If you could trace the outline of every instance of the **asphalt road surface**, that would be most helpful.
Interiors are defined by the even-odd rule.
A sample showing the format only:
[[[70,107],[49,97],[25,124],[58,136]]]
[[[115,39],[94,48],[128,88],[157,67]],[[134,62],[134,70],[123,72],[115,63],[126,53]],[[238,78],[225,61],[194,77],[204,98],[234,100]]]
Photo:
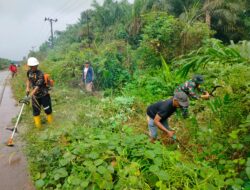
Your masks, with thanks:
[[[11,131],[5,129],[8,127],[12,128],[15,124],[11,122],[13,117],[14,119],[19,114],[21,106],[20,107],[14,99],[13,100],[13,95],[8,81],[12,79],[11,78],[8,71],[0,71],[0,190],[33,190],[35,189],[30,179],[28,172],[26,159],[22,152],[22,148],[25,144],[20,141],[20,138],[18,138],[18,134],[14,136],[14,140],[15,146],[11,147],[6,146],[6,143],[11,135]]]

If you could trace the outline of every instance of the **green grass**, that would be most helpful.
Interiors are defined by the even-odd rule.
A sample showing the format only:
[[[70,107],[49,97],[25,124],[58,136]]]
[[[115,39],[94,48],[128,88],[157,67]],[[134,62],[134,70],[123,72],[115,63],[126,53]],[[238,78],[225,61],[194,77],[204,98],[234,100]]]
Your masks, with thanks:
[[[174,150],[169,149],[160,143],[151,144],[147,136],[142,132],[146,127],[141,106],[134,98],[124,97],[108,98],[101,98],[84,94],[78,89],[72,89],[57,85],[51,93],[54,114],[54,123],[51,125],[43,124],[43,130],[36,129],[33,125],[31,107],[26,107],[23,117],[26,125],[29,129],[24,136],[27,143],[25,148],[28,159],[33,180],[38,189],[154,189],[152,188],[165,189],[172,188],[177,189],[181,188],[190,189],[205,189],[209,187],[217,188],[223,186],[223,176],[220,176],[217,170],[210,168],[207,164],[196,161],[194,163],[190,162],[178,150]],[[211,172],[206,173],[207,169]]]

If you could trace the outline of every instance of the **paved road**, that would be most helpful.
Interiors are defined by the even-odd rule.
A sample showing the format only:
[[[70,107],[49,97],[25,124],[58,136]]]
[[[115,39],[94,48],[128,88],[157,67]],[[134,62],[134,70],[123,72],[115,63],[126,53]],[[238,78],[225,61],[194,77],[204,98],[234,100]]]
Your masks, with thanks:
[[[27,171],[27,163],[25,158],[21,151],[22,148],[17,135],[14,140],[15,146],[13,147],[9,147],[5,145],[11,135],[11,131],[4,129],[7,127],[12,127],[15,125],[11,122],[12,118],[17,116],[20,110],[20,107],[18,107],[16,101],[12,98],[12,94],[11,89],[7,81],[5,89],[4,89],[4,85],[6,81],[5,79],[8,77],[9,73],[8,71],[0,71],[0,186],[0,190],[33,190],[35,189],[32,184]],[[2,103],[1,101],[2,97]]]

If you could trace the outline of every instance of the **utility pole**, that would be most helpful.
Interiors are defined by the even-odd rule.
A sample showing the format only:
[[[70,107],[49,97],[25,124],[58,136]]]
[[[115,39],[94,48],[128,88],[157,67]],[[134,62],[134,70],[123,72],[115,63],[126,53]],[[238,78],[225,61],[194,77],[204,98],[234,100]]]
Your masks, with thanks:
[[[88,44],[89,48],[91,44],[90,29],[89,23],[90,19],[89,14],[89,10],[85,11],[84,11],[82,16],[85,17],[87,24],[87,34],[88,38],[87,36],[88,40]]]
[[[88,44],[90,48],[90,37],[89,24],[89,18],[90,20],[88,13],[86,14],[87,22],[88,36]]]
[[[45,17],[45,21],[49,21],[50,22],[51,30],[51,45],[52,49],[54,45],[53,32],[53,22],[57,22],[59,20],[57,19],[52,19],[48,17],[49,18]]]

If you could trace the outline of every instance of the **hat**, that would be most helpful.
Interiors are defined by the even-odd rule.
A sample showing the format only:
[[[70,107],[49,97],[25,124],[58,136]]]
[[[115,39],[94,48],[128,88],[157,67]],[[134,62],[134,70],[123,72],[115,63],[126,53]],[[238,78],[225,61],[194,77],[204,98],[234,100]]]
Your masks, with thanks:
[[[176,92],[174,95],[174,99],[176,99],[179,103],[181,107],[188,107],[189,106],[189,102],[188,97],[186,94],[187,93],[181,92]]]
[[[197,84],[202,84],[204,81],[204,77],[202,75],[198,74],[197,74],[193,76],[192,80]]]
[[[39,61],[34,57],[30,57],[29,59],[28,57],[27,65],[30,66],[35,66],[39,65]]]

